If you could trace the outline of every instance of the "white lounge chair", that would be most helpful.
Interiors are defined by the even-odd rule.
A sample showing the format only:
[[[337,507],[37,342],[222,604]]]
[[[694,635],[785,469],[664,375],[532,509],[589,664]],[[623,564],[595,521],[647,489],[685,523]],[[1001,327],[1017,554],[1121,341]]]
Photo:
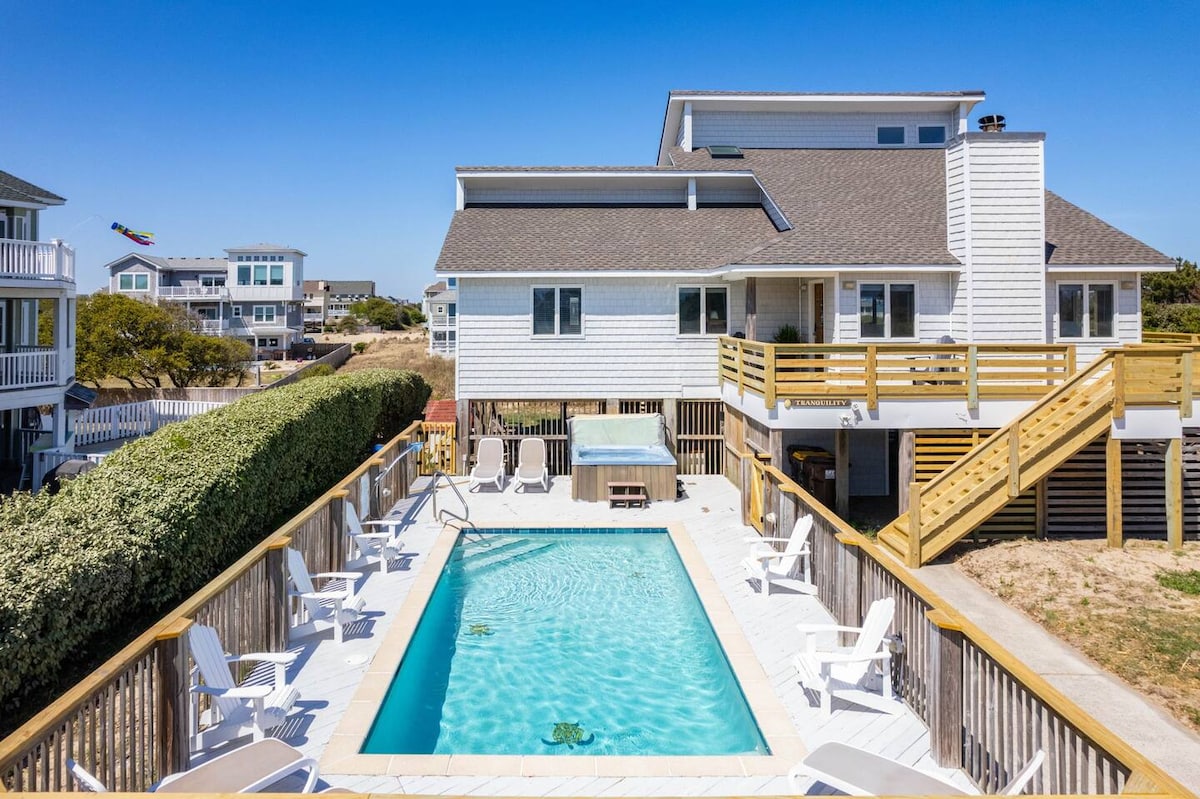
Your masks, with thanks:
[[[289,547],[287,551],[289,578],[289,596],[300,599],[300,607],[289,627],[289,640],[305,637],[330,628],[334,630],[335,641],[340,644],[343,640],[343,628],[359,619],[365,602],[356,592],[356,581],[363,576],[358,572],[331,572],[310,574],[302,556],[298,551]],[[313,578],[327,581],[321,590],[315,589]]]
[[[831,714],[831,700],[834,696],[856,704],[892,714],[901,712],[901,703],[893,698],[891,679],[890,652],[883,641],[894,616],[895,600],[891,597],[874,601],[869,608],[861,628],[827,624],[801,624],[797,627],[805,636],[805,648],[792,659],[802,685],[819,694],[822,714],[827,717]],[[858,635],[853,647],[830,647],[819,650],[817,638],[820,633],[850,632]],[[876,683],[882,683],[881,693],[873,690]]]
[[[297,659],[296,653],[254,653],[242,655],[226,655],[214,628],[194,623],[188,630],[189,645],[194,662],[192,691],[192,749],[202,749],[247,735],[253,735],[255,741],[263,739],[268,731],[283,722],[288,712],[299,697],[299,691],[287,681],[286,668]],[[233,678],[230,665],[258,661],[274,665],[271,682],[238,685]],[[211,697],[211,706],[203,712],[199,712],[199,698],[202,694]]]
[[[476,452],[476,463],[469,475],[469,483],[468,490],[473,490],[485,483],[493,483],[499,491],[503,491],[505,474],[503,440],[493,437],[480,439]]]
[[[804,779],[815,780],[853,796],[906,795],[940,796],[951,795],[982,795],[977,789],[960,787],[943,776],[915,768],[846,744],[832,742],[819,745],[799,764],[789,771],[788,778],[792,793],[800,796],[809,786],[804,785]],[[1014,796],[1020,794],[1037,773],[1046,755],[1040,749],[1034,756],[997,795]]]
[[[545,443],[543,439],[537,438],[527,438],[521,440],[519,450],[519,464],[513,476],[517,482],[515,490],[519,489],[523,486],[538,484],[542,485],[544,491],[549,491],[549,482]]]
[[[311,793],[319,779],[318,763],[293,747],[276,739],[262,739],[222,754],[194,768],[167,777],[150,787],[149,792],[211,794],[222,793],[246,793],[259,791],[300,770],[308,772],[301,793]],[[107,786],[72,759],[68,758],[67,765],[83,791],[108,792]]]
[[[346,533],[350,536],[353,546],[352,558],[345,564],[352,568],[359,565],[368,565],[374,561],[379,563],[380,573],[387,573],[389,562],[401,557],[401,543],[399,529],[404,523],[402,519],[362,520],[352,503],[347,502],[345,515]]]
[[[811,581],[811,549],[807,543],[815,520],[810,513],[796,520],[790,538],[766,537],[751,537],[744,539],[751,544],[750,554],[741,562],[749,577],[759,581],[761,596],[769,596],[771,583],[775,583],[788,586],[802,593],[816,594],[816,588]],[[802,580],[793,579],[791,575],[798,560],[802,562]],[[770,543],[786,543],[783,551],[774,550]]]

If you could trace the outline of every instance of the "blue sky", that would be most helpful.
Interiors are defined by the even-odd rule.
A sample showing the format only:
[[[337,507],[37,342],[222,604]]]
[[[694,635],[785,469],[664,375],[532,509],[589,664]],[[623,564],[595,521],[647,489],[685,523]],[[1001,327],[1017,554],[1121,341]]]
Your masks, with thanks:
[[[77,247],[80,291],[92,291],[106,279],[101,265],[136,247],[108,229],[112,221],[157,233],[157,255],[219,256],[226,247],[266,240],[308,251],[306,278],[377,280],[379,292],[414,299],[429,280],[453,207],[456,164],[648,164],[654,161],[667,91],[673,88],[825,91],[986,90],[989,98],[974,112],[1006,114],[1010,129],[1047,131],[1047,186],[1172,256],[1200,259],[1200,71],[1193,44],[1200,39],[1200,4],[1189,2],[707,3],[488,3],[484,4],[136,2],[121,3],[0,0],[6,35],[0,58],[5,100],[0,125],[0,168],[64,195],[69,203],[44,213],[42,238],[61,236]]]

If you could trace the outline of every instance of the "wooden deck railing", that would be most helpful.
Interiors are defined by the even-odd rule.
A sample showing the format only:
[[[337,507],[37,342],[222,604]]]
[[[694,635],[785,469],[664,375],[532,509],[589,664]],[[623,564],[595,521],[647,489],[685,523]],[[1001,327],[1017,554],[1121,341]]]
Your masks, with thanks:
[[[719,380],[736,385],[740,396],[749,391],[763,397],[770,408],[779,400],[809,400],[834,399],[863,401],[873,411],[881,399],[945,398],[965,400],[973,410],[981,399],[1036,399],[1076,372],[1074,345],[1032,344],[917,344],[839,345],[769,344],[722,336],[718,344]]]
[[[1192,346],[1200,346],[1200,334],[1196,333],[1183,333],[1160,331],[1142,331],[1142,342],[1150,344],[1176,344]]]
[[[810,513],[815,519],[811,539],[816,595],[840,624],[859,625],[871,601],[889,596],[897,600],[892,632],[903,641],[903,653],[893,660],[893,680],[903,701],[929,726],[932,755],[939,766],[964,769],[985,793],[996,793],[1038,748],[1046,752],[1047,760],[1027,793],[1080,795],[1138,793],[1195,799],[1195,795],[1106,728],[949,604],[871,540],[857,532],[781,472],[749,453],[740,454],[743,515],[758,512],[775,522],[768,535],[787,535],[797,517]]]
[[[144,791],[155,781],[189,767],[189,658],[184,634],[193,621],[216,627],[226,648],[234,652],[285,650],[290,606],[287,594],[284,549],[289,546],[300,550],[312,572],[342,569],[348,553],[348,538],[343,531],[347,503],[374,512],[406,496],[417,475],[416,451],[409,446],[417,440],[421,423],[416,421],[329,490],[205,586],[0,743],[0,791],[66,791],[76,789],[64,761],[73,757],[114,791]]]
[[[425,444],[420,459],[420,475],[431,475],[436,471],[441,471],[447,474],[455,474],[457,460],[456,433],[456,422],[422,422],[420,438]]]

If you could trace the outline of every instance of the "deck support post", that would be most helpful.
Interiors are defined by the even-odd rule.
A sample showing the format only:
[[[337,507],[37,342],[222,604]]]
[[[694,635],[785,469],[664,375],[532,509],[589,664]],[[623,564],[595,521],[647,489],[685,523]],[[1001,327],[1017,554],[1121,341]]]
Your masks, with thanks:
[[[787,464],[785,460],[785,455],[783,443],[783,435],[784,431],[780,429],[770,429],[769,434],[769,452],[771,465],[785,474],[787,473]]]
[[[1168,546],[1175,551],[1183,548],[1182,444],[1182,438],[1171,438],[1168,443],[1165,461],[1165,500]]]
[[[932,627],[930,685],[937,688],[930,693],[931,704],[929,722],[932,756],[938,767],[960,769],[963,764],[963,637],[960,624],[943,610],[932,610],[925,613]]]
[[[1048,524],[1048,509],[1047,480],[1044,478],[1037,483],[1035,490],[1035,537],[1040,540],[1044,540],[1047,536]]]
[[[1008,496],[1013,499],[1020,495],[1020,457],[1019,450],[1020,446],[1019,423],[1019,418],[1009,430],[1009,458],[1008,465],[1009,469]]]
[[[469,471],[470,443],[469,437],[471,426],[470,400],[459,399],[456,404],[456,444],[458,461],[456,465],[458,475],[467,475]]]
[[[189,714],[190,704],[188,650],[185,634],[192,622],[186,618],[178,618],[156,636],[155,680],[158,692],[154,733],[157,739],[154,746],[158,779],[187,770],[190,766],[190,753]]]
[[[909,430],[900,431],[898,459],[897,493],[898,497],[898,514],[902,515],[907,512],[909,505],[909,485],[915,482],[915,431]]]
[[[756,295],[757,282],[755,277],[748,277],[745,281],[745,341],[757,341],[757,328]]]
[[[289,599],[287,589],[287,579],[285,550],[291,543],[291,537],[283,537],[270,542],[265,557],[265,567],[267,582],[267,593],[266,604],[268,613],[267,624],[267,633],[269,644],[269,651],[281,652],[286,651],[288,643],[289,621]]]
[[[1122,456],[1121,441],[1110,433],[1106,442],[1106,516],[1107,546],[1120,549],[1123,545],[1122,486]]]
[[[844,520],[848,519],[849,513],[850,483],[850,431],[843,428],[836,430],[835,449],[835,508],[836,514]]]
[[[616,415],[620,413],[620,403],[619,399],[609,398],[605,400],[605,415]]]

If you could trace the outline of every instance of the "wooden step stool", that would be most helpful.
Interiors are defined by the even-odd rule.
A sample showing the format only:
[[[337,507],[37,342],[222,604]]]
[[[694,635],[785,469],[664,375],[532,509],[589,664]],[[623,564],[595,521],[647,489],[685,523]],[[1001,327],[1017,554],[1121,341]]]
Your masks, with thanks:
[[[607,486],[610,508],[616,507],[620,503],[624,503],[624,507],[633,507],[635,502],[640,507],[645,507],[648,498],[645,484],[641,482],[608,482]]]

